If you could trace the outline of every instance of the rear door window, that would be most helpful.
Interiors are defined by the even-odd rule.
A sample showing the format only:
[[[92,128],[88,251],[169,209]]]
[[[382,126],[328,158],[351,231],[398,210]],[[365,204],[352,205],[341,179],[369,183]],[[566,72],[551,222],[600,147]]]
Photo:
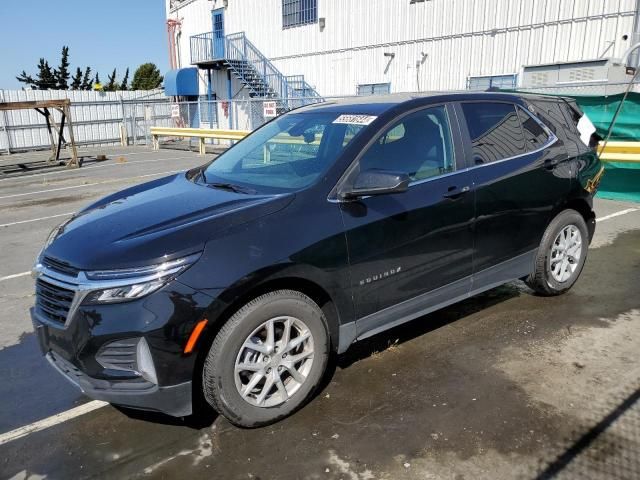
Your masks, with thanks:
[[[472,144],[474,165],[486,164],[527,153],[527,149],[523,130],[514,104],[493,102],[474,102],[470,103],[461,103]]]

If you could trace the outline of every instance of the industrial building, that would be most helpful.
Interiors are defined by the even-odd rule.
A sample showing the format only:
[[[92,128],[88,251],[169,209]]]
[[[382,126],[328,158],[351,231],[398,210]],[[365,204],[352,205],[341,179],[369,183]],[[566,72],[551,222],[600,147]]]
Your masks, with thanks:
[[[613,79],[624,81],[626,75],[610,63],[640,39],[639,0],[166,0],[170,57],[173,70],[167,75],[166,90],[168,95],[193,98],[234,99],[257,97],[291,98],[455,89],[479,89],[609,82]]]

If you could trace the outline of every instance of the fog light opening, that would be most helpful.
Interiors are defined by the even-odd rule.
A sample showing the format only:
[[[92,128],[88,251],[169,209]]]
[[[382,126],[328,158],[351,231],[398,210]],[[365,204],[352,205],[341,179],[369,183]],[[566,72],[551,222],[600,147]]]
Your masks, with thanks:
[[[156,372],[148,345],[145,338],[141,338],[137,345],[136,351],[138,372],[143,378],[152,383],[157,385],[158,384]]]

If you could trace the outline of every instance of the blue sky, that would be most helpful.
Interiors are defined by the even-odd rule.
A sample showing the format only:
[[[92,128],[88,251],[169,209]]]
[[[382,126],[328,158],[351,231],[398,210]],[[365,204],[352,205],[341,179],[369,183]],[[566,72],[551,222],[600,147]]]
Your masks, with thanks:
[[[19,89],[22,85],[15,78],[23,69],[32,74],[36,73],[36,66],[40,57],[46,58],[52,66],[58,67],[62,45],[69,45],[70,52],[71,74],[75,72],[76,66],[91,66],[93,72],[98,71],[104,83],[114,68],[118,68],[118,76],[121,80],[127,66],[131,68],[130,81],[137,66],[146,62],[156,63],[163,75],[168,68],[167,39],[165,21],[165,5],[163,0],[112,0],[96,2],[73,0],[0,0],[0,89]]]

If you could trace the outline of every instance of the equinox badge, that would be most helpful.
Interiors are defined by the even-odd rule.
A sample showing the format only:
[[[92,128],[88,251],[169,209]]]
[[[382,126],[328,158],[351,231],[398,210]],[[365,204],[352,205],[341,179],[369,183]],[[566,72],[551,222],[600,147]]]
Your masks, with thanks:
[[[394,269],[390,269],[390,270],[379,273],[366,278],[359,281],[359,285],[361,286],[375,282],[379,280],[393,276],[401,271],[401,267],[399,266]]]

